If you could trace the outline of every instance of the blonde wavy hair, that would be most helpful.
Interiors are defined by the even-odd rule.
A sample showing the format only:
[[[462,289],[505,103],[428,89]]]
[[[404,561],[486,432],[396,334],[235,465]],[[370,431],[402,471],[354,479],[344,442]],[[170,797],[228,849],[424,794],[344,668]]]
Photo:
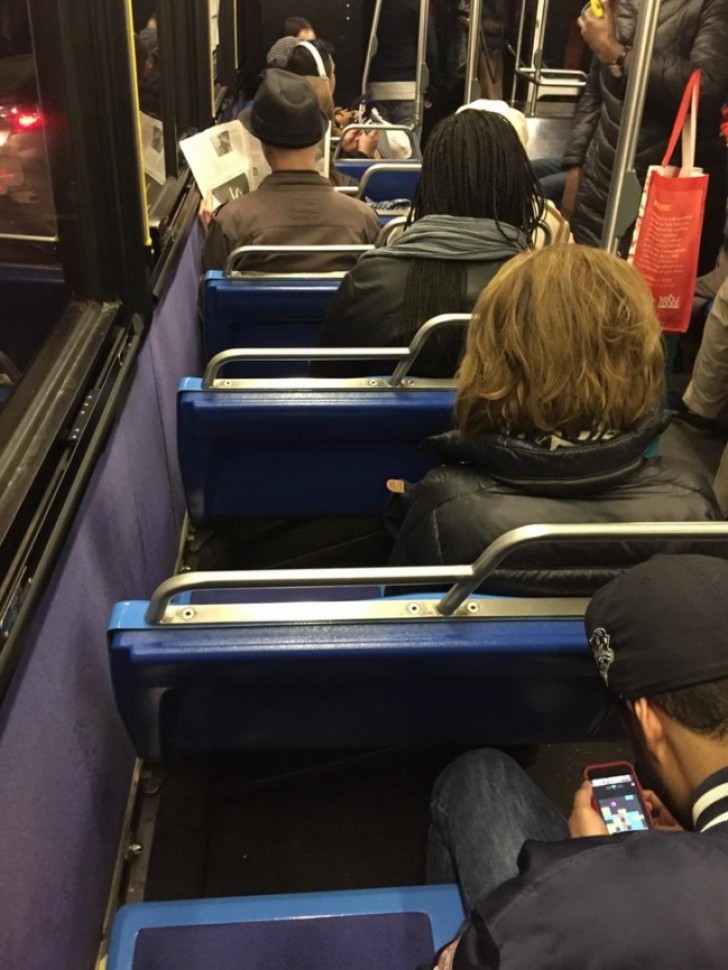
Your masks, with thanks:
[[[663,387],[664,363],[661,332],[649,290],[635,268],[603,251],[578,245],[557,245],[538,251],[525,252],[509,260],[479,296],[469,328],[466,351],[459,371],[456,411],[458,427],[465,439],[486,431],[528,435],[558,432],[568,437],[590,430],[628,430],[659,404]]]

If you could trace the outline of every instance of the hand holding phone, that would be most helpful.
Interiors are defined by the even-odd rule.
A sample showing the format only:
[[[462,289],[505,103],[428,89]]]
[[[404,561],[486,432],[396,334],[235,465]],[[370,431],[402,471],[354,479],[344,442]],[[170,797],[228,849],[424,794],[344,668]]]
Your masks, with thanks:
[[[615,762],[588,766],[584,771],[584,777],[591,787],[593,808],[600,814],[609,834],[645,830],[651,828],[650,815],[634,768],[629,762]]]

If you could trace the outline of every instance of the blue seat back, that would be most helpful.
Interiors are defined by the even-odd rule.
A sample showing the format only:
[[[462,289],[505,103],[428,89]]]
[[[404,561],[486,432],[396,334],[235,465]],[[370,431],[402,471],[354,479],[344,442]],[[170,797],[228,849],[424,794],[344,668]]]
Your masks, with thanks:
[[[112,678],[119,710],[139,758],[160,761],[179,751],[347,747],[433,744],[476,745],[583,741],[589,738],[596,714],[608,703],[608,694],[595,668],[581,618],[553,619],[476,617],[454,618],[415,616],[402,620],[369,618],[367,600],[349,621],[336,623],[314,616],[304,622],[286,622],[285,617],[303,614],[294,606],[270,607],[269,620],[225,625],[146,624],[146,603],[122,603],[115,608],[109,631]],[[618,734],[608,721],[600,730],[600,737]],[[202,609],[196,599],[192,614]]]
[[[421,174],[421,165],[417,164],[389,166],[383,163],[371,167],[366,175],[361,178],[360,189],[362,197],[372,202],[378,203],[401,199],[412,200]]]
[[[205,276],[203,303],[203,336],[205,353],[208,360],[223,351],[235,348],[292,347],[315,347],[318,343],[323,321],[332,299],[340,284],[340,276],[272,278],[227,278],[222,271],[210,271]],[[236,377],[257,376],[264,377],[304,375],[308,365],[294,362],[266,363],[236,364],[226,373]]]
[[[106,970],[158,970],[162,967],[178,970],[239,970],[243,966],[253,968],[274,967],[278,970],[365,970],[397,970],[431,963],[437,949],[454,938],[464,915],[456,885],[371,890],[137,904],[123,907],[114,918]]]
[[[336,168],[339,173],[360,181],[365,172],[376,163],[368,159],[351,159],[341,158],[336,160]]]
[[[389,478],[420,479],[437,461],[425,445],[426,438],[452,428],[455,389],[382,388],[339,390],[204,390],[200,379],[183,380],[178,395],[178,440],[180,464],[188,510],[193,521],[200,522],[240,517],[283,519],[382,514],[388,495],[386,483]]]

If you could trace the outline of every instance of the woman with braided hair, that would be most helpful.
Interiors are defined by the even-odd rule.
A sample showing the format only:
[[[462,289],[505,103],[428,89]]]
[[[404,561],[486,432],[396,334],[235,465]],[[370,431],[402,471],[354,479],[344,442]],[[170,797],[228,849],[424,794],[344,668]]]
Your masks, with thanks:
[[[432,133],[424,153],[421,176],[406,231],[389,246],[366,254],[344,279],[326,317],[321,346],[399,346],[408,345],[421,325],[436,314],[470,312],[481,290],[508,259],[531,246],[545,206],[525,152],[513,125],[499,114],[468,109],[441,122]],[[429,339],[413,371],[424,376],[453,377],[466,341],[462,328],[446,328]],[[316,373],[340,376],[364,375],[381,371],[381,363],[369,365],[365,360],[317,365]]]

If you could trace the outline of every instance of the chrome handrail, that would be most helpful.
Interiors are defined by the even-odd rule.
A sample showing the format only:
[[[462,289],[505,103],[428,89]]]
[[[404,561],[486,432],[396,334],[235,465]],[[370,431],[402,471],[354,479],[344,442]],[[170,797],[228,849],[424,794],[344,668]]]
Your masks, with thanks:
[[[366,95],[368,87],[371,65],[378,51],[378,30],[383,2],[383,0],[376,0],[373,14],[372,23],[367,51],[365,58],[361,89],[361,94]]]
[[[728,523],[715,522],[699,523],[694,522],[684,523],[649,522],[645,523],[626,523],[558,525],[538,524],[520,527],[504,534],[490,544],[480,557],[473,563],[470,577],[460,581],[447,593],[438,606],[438,611],[445,616],[452,615],[458,608],[495,570],[512,553],[530,546],[550,542],[621,542],[638,539],[646,540],[677,539],[696,541],[714,540],[718,538],[728,539]]]
[[[398,229],[407,226],[408,216],[399,216],[390,220],[381,230],[375,244],[375,248],[383,248],[389,245],[390,236]]]
[[[203,377],[203,389],[212,389],[222,368],[228,364],[258,361],[308,360],[354,360],[358,359],[375,360],[385,359],[399,361],[392,375],[382,386],[393,388],[401,387],[404,381],[432,333],[441,328],[452,325],[467,325],[470,320],[470,314],[442,314],[428,321],[419,329],[408,347],[364,347],[346,348],[342,347],[229,349],[216,355],[206,365]]]
[[[383,161],[378,162],[367,168],[361,179],[358,190],[358,198],[363,199],[366,197],[366,190],[370,181],[378,174],[417,171],[421,173],[422,165],[420,161],[397,162]]]
[[[526,547],[547,542],[621,542],[636,539],[659,541],[680,539],[694,541],[728,539],[728,523],[720,522],[700,523],[655,523],[642,523],[593,525],[531,525],[514,529],[495,540],[473,564],[450,566],[388,567],[231,571],[188,573],[172,577],[157,587],[150,599],[145,618],[149,625],[162,623],[172,599],[179,595],[213,589],[282,589],[368,585],[428,585],[450,582],[454,584],[436,606],[436,616],[451,617],[458,609],[509,555]]]

